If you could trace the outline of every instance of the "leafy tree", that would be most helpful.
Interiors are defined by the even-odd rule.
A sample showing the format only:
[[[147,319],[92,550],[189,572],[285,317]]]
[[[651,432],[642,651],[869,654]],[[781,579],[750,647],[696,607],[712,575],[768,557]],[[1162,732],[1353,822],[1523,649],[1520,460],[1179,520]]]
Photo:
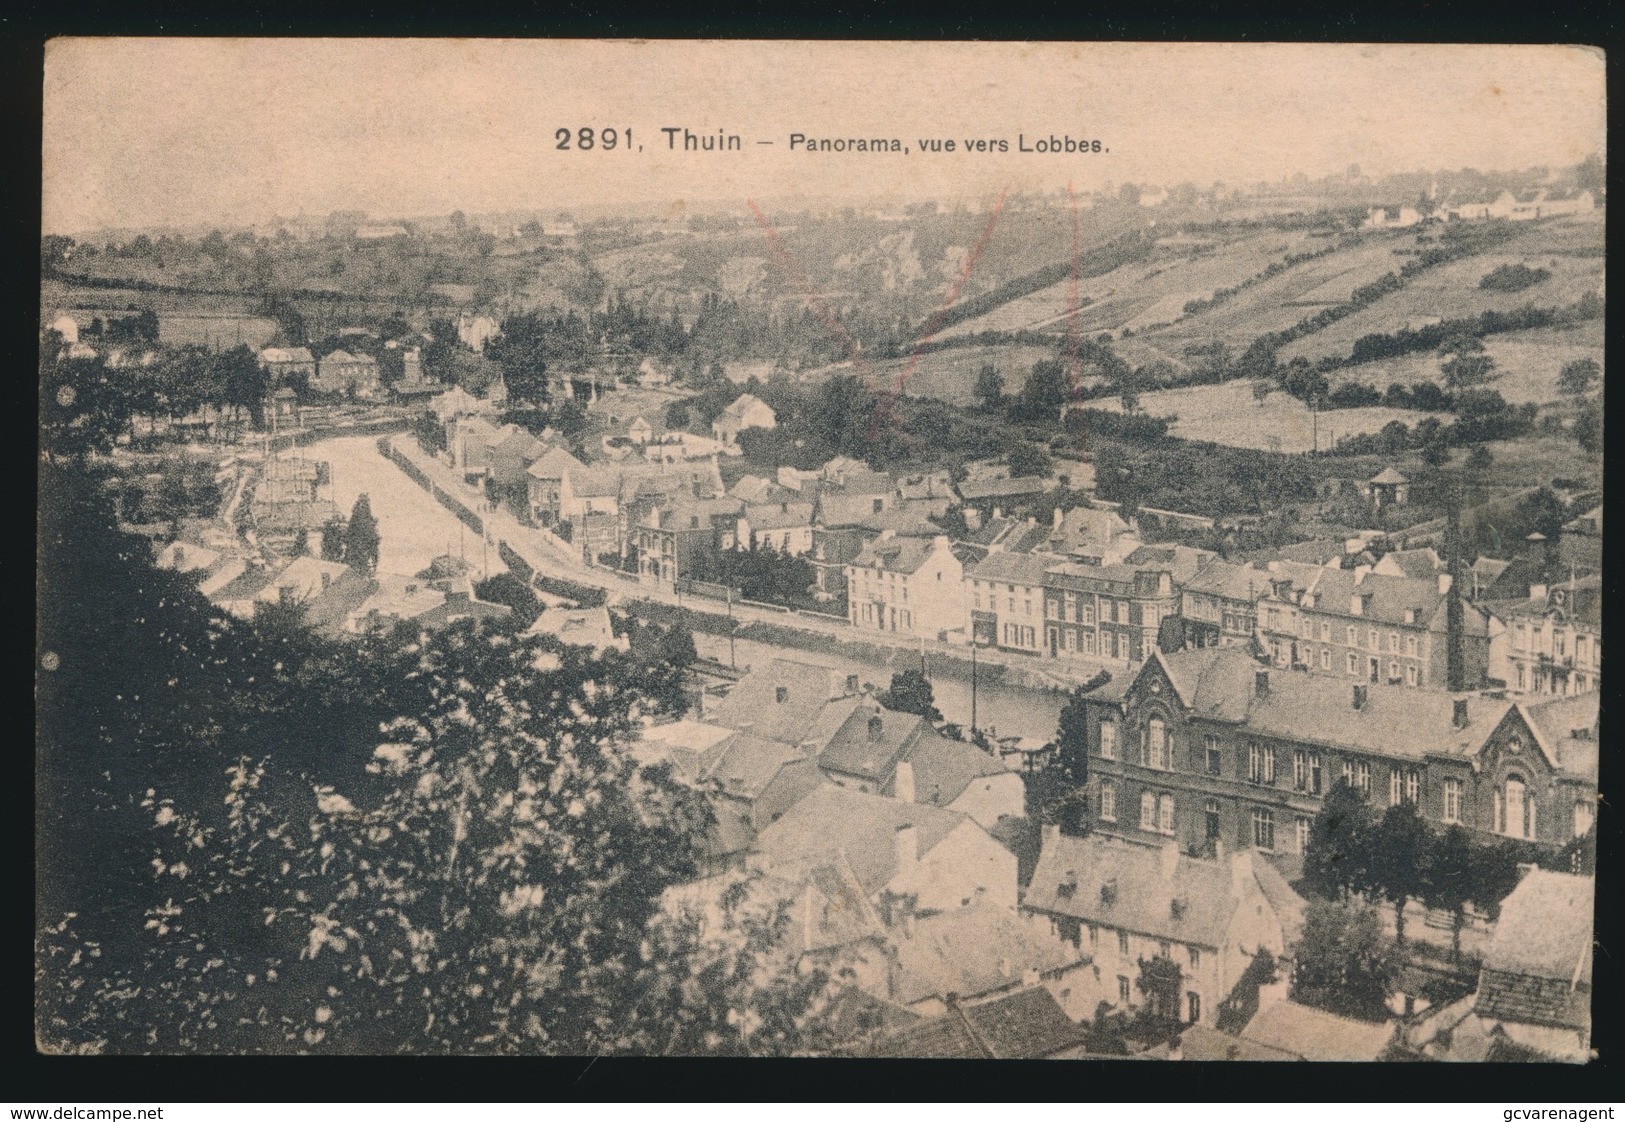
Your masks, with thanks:
[[[1474,883],[1474,847],[1463,827],[1453,823],[1429,850],[1423,885],[1423,898],[1429,906],[1449,911],[1452,917],[1452,957],[1459,961],[1466,905],[1474,900],[1477,889]]]
[[[1482,387],[1498,377],[1494,372],[1494,360],[1484,353],[1483,342],[1475,336],[1461,335],[1446,341],[1440,348],[1440,353],[1446,357],[1442,359],[1440,368],[1446,389],[1453,392]]]
[[[1386,809],[1368,839],[1368,884],[1394,905],[1397,942],[1403,947],[1405,936],[1405,906],[1412,897],[1421,895],[1425,887],[1432,838],[1414,803],[1402,802]]]
[[[681,401],[674,401],[668,405],[665,414],[665,423],[668,428],[674,430],[682,430],[687,428],[690,416],[687,404]]]
[[[1489,448],[1482,444],[1475,444],[1471,449],[1465,462],[1468,469],[1479,474],[1486,472],[1493,465],[1494,457]]]
[[[1173,1030],[1181,1021],[1182,970],[1172,958],[1158,956],[1148,959],[1140,959],[1135,985],[1144,998],[1139,1017],[1142,1028],[1153,1031],[1162,1032]]]
[[[321,528],[322,537],[320,551],[322,561],[342,562],[344,558],[346,531],[344,520],[335,517]]]
[[[344,537],[344,563],[364,572],[371,573],[376,569],[379,556],[380,538],[376,520],[371,513],[369,496],[364,493],[357,498],[346,526]]]
[[[1012,476],[1047,476],[1053,468],[1054,461],[1048,450],[1039,445],[1026,441],[1022,441],[1011,446],[1006,458]]]
[[[1061,408],[1071,397],[1071,388],[1064,364],[1057,359],[1041,359],[1033,365],[1020,391],[1012,402],[1011,411],[1014,420],[1029,423],[1055,422],[1059,417]]]
[[[1436,434],[1425,439],[1420,446],[1421,459],[1432,468],[1438,468],[1449,462],[1451,454],[1448,444],[1441,435]]]
[[[487,343],[484,353],[499,364],[510,398],[533,405],[545,405],[549,398],[548,366],[551,348],[549,344],[550,326],[538,313],[524,313],[508,317],[503,321],[501,334]]]
[[[1386,1020],[1388,998],[1393,992],[1401,961],[1386,938],[1377,909],[1357,897],[1336,900],[1311,900],[1306,908],[1304,930],[1294,952],[1291,999],[1337,1014],[1370,1021]]]
[[[270,391],[269,376],[252,350],[247,345],[240,345],[215,356],[212,362],[211,378],[220,396],[220,404],[238,417],[246,410],[255,429],[263,429],[265,421],[264,410],[266,398]]]
[[[1557,386],[1559,393],[1576,400],[1584,398],[1598,382],[1601,376],[1601,369],[1596,360],[1589,358],[1580,358],[1563,365],[1558,375]]]
[[[479,599],[494,603],[505,604],[513,609],[513,620],[519,628],[529,627],[543,611],[543,605],[528,582],[511,572],[502,572],[474,584],[474,592]]]
[[[934,696],[931,684],[919,669],[907,668],[894,673],[888,691],[879,699],[882,705],[895,711],[923,716],[932,721],[941,721],[941,712],[934,706]]]
[[[979,370],[973,391],[975,399],[982,408],[990,411],[997,410],[1002,404],[1004,397],[1004,378],[997,368],[990,364],[984,364]]]
[[[1603,436],[1603,418],[1601,408],[1594,402],[1587,402],[1576,415],[1571,431],[1576,441],[1585,452],[1595,455],[1601,451]]]
[[[1369,865],[1371,850],[1370,810],[1364,797],[1346,781],[1340,778],[1330,789],[1312,822],[1303,861],[1303,875],[1306,885],[1320,896],[1331,898],[1350,892],[1360,892],[1370,885]]]

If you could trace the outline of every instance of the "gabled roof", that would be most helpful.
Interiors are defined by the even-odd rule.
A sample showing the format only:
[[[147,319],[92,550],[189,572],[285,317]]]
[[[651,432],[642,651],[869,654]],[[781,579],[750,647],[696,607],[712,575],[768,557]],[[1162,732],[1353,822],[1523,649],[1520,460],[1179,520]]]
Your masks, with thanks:
[[[715,784],[728,796],[749,801],[759,798],[776,777],[791,763],[808,759],[801,751],[791,745],[746,733],[739,733],[727,742],[721,754],[700,774],[701,781]]]
[[[1391,551],[1383,557],[1382,563],[1397,567],[1404,576],[1414,579],[1431,580],[1444,568],[1444,562],[1431,547]]]
[[[1567,987],[1590,986],[1593,933],[1595,881],[1593,877],[1551,872],[1537,868],[1527,872],[1502,903],[1493,937],[1483,957],[1484,970],[1558,981]],[[1485,1012],[1482,993],[1479,1012]]]
[[[1600,703],[1596,691],[1583,694],[1518,703],[1518,708],[1542,750],[1554,767],[1595,784],[1598,778],[1599,745],[1596,734]]]
[[[733,738],[739,735],[738,730],[701,721],[685,719],[673,722],[651,726],[643,732],[643,741],[665,748],[681,775],[694,781],[711,768],[724,752]]]
[[[316,557],[305,556],[296,559],[275,575],[259,593],[258,600],[274,600],[283,594],[298,600],[308,602],[313,600],[347,572],[348,568],[342,563],[324,561]]]
[[[1352,621],[1367,620],[1374,623],[1413,626],[1424,623],[1431,631],[1445,631],[1445,602],[1448,594],[1440,591],[1437,578],[1421,579],[1370,572],[1325,568],[1314,583],[1305,589],[1299,602],[1308,609],[1346,616]],[[1487,621],[1475,606],[1463,604],[1463,631],[1469,637],[1487,636]],[[1362,610],[1357,618],[1351,611],[1353,599],[1357,594],[1364,599]],[[1406,623],[1407,610],[1416,612],[1415,623]]]
[[[1268,591],[1270,574],[1251,565],[1235,564],[1216,558],[1210,560],[1185,583],[1185,592],[1254,604],[1260,595]]]
[[[787,920],[782,930],[784,948],[797,956],[849,945],[867,939],[884,939],[884,927],[846,863],[839,859],[748,874],[728,873],[670,887],[662,895],[662,909],[673,915],[687,913],[709,923],[720,922],[724,901],[741,888],[744,896],[732,906],[762,912],[783,904]]]
[[[933,730],[924,732],[905,757],[913,768],[916,800],[942,806],[949,806],[977,779],[1010,774],[1009,769],[996,758],[972,744],[947,738]]]
[[[369,364],[376,365],[376,360],[367,355],[356,355],[339,348],[322,358],[322,363],[353,364]]]
[[[1381,1057],[1395,1037],[1395,1024],[1391,1022],[1374,1023],[1358,1021],[1285,1000],[1261,1008],[1241,1034],[1244,1038],[1266,1046],[1290,1052],[1310,1061],[1323,1062],[1371,1062]]]
[[[964,1001],[1018,984],[1029,968],[1048,973],[1087,961],[1087,957],[1049,930],[1047,922],[978,899],[966,906],[914,919],[910,928],[893,934],[896,972],[892,998],[906,1006],[933,997],[957,996]]]
[[[1246,850],[1221,861],[1177,855],[1170,871],[1163,847],[1136,845],[1101,835],[1079,838],[1063,836],[1051,838],[1043,848],[1024,900],[1025,907],[1160,939],[1215,949],[1224,945],[1230,921],[1238,902],[1233,893],[1233,861],[1253,863],[1254,855]]]
[[[831,528],[860,526],[877,513],[874,509],[874,503],[879,496],[852,495],[836,491],[822,490],[816,500],[816,517],[818,525]]]
[[[1389,466],[1368,481],[1371,483],[1381,485],[1397,485],[1409,483],[1408,478],[1404,476],[1393,467]]]
[[[922,858],[955,828],[970,821],[966,816],[947,810],[856,791],[833,785],[817,787],[759,833],[755,847],[775,869],[781,863],[826,859],[832,853],[843,853],[867,895],[874,895],[894,879],[898,873],[896,835],[900,826],[914,827],[919,853]]]
[[[967,570],[966,576],[972,579],[1004,582],[1038,586],[1043,584],[1046,570],[1053,566],[1064,563],[1064,559],[1047,553],[1014,553],[1003,550],[995,550]]]
[[[868,543],[849,564],[853,567],[878,569],[904,575],[916,572],[938,548],[939,540],[912,537],[883,536]],[[945,544],[947,538],[943,537],[939,541]]]
[[[865,699],[853,707],[839,727],[818,752],[818,764],[824,769],[884,783],[890,779],[897,763],[931,729],[924,717],[886,709],[874,701]]]
[[[1082,1043],[1086,1034],[1086,1029],[1069,1019],[1049,990],[1041,986],[1029,988],[991,1001],[961,1007],[960,1011],[987,1052],[995,1059],[1036,1059],[1046,1057]]]
[[[747,503],[744,514],[753,530],[771,530],[810,527],[812,523],[813,504],[808,501]]]
[[[1270,668],[1239,647],[1183,650],[1171,653],[1156,650],[1139,673],[1148,673],[1153,665],[1162,667],[1179,697],[1194,716],[1235,724],[1244,731],[1287,740],[1346,748],[1382,756],[1418,759],[1436,751],[1464,757],[1478,750],[1510,708],[1509,703],[1477,695],[1465,696],[1467,723],[1461,728],[1454,727],[1454,695],[1386,684],[1356,683],[1335,676]],[[1354,709],[1351,684],[1366,685],[1363,707]],[[1257,673],[1268,674],[1268,689],[1261,697],[1257,689]]]
[[[562,479],[567,475],[585,468],[583,463],[561,447],[555,446],[545,452],[531,464],[527,471],[528,476],[539,479]]]
[[[774,411],[757,397],[749,393],[743,393],[724,409],[721,416],[736,421],[742,420],[747,411],[755,409],[766,409],[771,415]]]
[[[1144,569],[1153,568],[1170,572],[1175,583],[1182,584],[1193,577],[1204,564],[1215,557],[1214,552],[1176,544],[1141,545],[1124,558],[1124,564]]]
[[[310,363],[314,361],[312,353],[309,347],[268,347],[261,350],[259,357],[262,363]]]
[[[727,696],[710,708],[706,718],[713,723],[747,731],[794,745],[804,743],[814,722],[826,705],[846,694],[842,675],[826,666],[784,658],[776,658],[750,672],[731,688]]]

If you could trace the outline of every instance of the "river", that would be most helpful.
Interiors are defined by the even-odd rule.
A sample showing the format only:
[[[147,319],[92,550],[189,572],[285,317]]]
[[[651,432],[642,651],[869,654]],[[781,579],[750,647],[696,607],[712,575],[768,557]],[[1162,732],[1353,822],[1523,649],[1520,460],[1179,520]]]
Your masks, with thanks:
[[[376,436],[334,437],[307,446],[305,456],[330,463],[332,498],[346,517],[359,494],[366,493],[380,530],[379,572],[409,577],[426,567],[435,556],[461,552],[474,565],[476,574],[506,570],[494,549],[483,549],[480,538],[378,452]],[[1050,741],[1054,736],[1064,696],[1057,692],[995,684],[985,672],[976,688],[976,725],[986,731]],[[899,648],[889,661],[857,660],[834,654],[775,647],[753,641],[735,639],[734,657],[740,667],[764,663],[777,655],[836,667],[884,690],[895,670],[919,665],[919,654]],[[945,720],[969,727],[971,723],[971,689],[968,675],[931,672],[932,655],[926,658],[933,686],[935,703]],[[727,638],[696,632],[695,640],[699,653],[725,663],[730,659]]]
[[[475,578],[507,570],[494,548],[484,549],[481,538],[377,451],[377,436],[335,437],[311,444],[303,450],[307,459],[328,461],[332,475],[331,496],[341,514],[347,518],[358,495],[366,493],[380,533],[379,573],[411,577],[428,565],[436,556],[461,553],[474,567]]]
[[[1065,696],[1060,692],[994,684],[979,676],[976,692],[976,725],[984,731],[1002,736],[1020,735],[1046,742],[1054,738]],[[776,647],[749,640],[735,639],[733,657],[739,669],[762,664],[778,656],[840,669],[882,690],[888,687],[894,670],[919,667],[919,653],[899,649],[891,662],[852,659],[826,652]],[[933,687],[934,702],[946,721],[968,727],[971,722],[971,684],[968,677],[931,672],[932,655],[927,657],[926,669]],[[694,639],[699,654],[727,664],[729,660],[729,643],[726,637],[695,632]]]

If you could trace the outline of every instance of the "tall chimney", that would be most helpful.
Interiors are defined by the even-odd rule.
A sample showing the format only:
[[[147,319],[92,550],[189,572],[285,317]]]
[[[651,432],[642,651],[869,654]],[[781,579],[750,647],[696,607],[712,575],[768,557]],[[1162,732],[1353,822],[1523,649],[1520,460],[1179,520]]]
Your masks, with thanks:
[[[1367,683],[1357,683],[1351,686],[1351,705],[1353,709],[1360,710],[1364,708],[1367,702],[1368,690]]]
[[[1464,611],[1460,594],[1461,581],[1457,579],[1462,563],[1462,554],[1459,511],[1459,497],[1453,490],[1448,499],[1446,536],[1447,546],[1447,572],[1451,578],[1451,584],[1445,592],[1447,612],[1446,677],[1446,689],[1455,692],[1464,691],[1466,675],[1463,638],[1464,626]]]
[[[1252,861],[1251,854],[1244,850],[1231,855],[1231,885],[1233,895],[1239,897],[1253,877]]]
[[[894,781],[894,797],[900,801],[907,803],[913,803],[916,799],[914,771],[911,762],[905,760],[897,764]]]
[[[1170,839],[1163,842],[1160,852],[1160,869],[1162,878],[1166,881],[1171,881],[1177,871],[1180,855],[1178,843],[1174,840]]]
[[[1468,698],[1462,697],[1453,700],[1452,726],[1456,729],[1464,729],[1468,723]]]
[[[1265,697],[1269,692],[1269,671],[1266,669],[1259,669],[1255,671],[1255,694],[1259,697]]]

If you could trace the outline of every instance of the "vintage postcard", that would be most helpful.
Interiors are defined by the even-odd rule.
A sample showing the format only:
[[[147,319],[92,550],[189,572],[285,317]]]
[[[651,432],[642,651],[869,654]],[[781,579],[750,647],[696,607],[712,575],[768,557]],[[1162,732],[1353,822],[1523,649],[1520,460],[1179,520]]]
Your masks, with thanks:
[[[1605,182],[1604,56],[1591,46],[498,40],[64,38],[46,47],[39,341],[36,1047],[47,1054],[445,1054],[1573,1062],[1589,1057],[1600,684]]]

